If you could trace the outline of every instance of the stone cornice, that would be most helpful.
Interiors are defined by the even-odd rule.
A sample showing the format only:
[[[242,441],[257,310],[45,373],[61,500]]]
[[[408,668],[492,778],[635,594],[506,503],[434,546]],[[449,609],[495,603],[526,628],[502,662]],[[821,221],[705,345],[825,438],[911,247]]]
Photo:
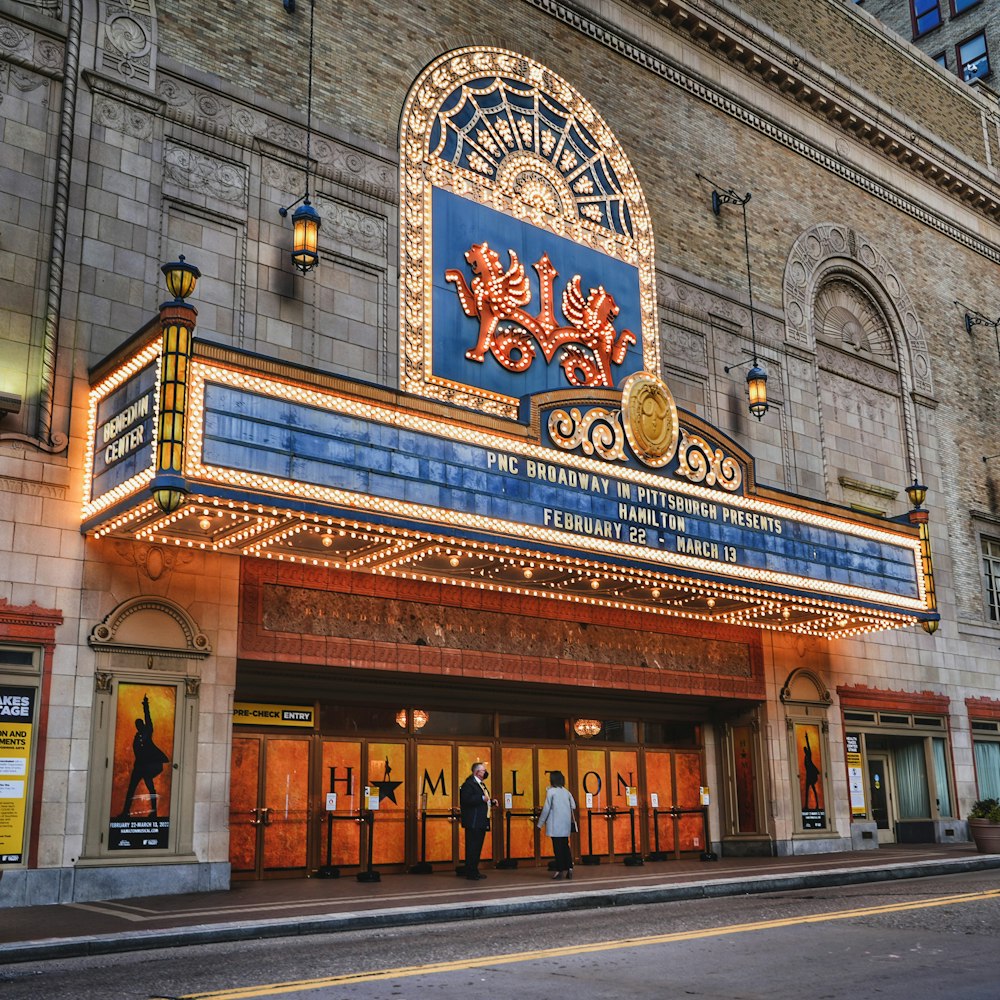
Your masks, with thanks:
[[[891,123],[885,109],[868,103],[839,84],[828,85],[807,76],[816,67],[770,38],[751,41],[757,33],[743,25],[743,33],[706,13],[707,4],[697,7],[695,3],[676,0],[633,0],[635,8],[673,32],[680,32],[695,44],[801,106],[809,115],[827,122],[938,189],[973,212],[993,220],[1000,220],[1000,186],[976,164],[939,144],[932,151],[919,145],[928,139],[899,122]],[[641,39],[583,9],[583,4],[564,3],[559,0],[524,0],[539,9],[741,122],[982,256],[1000,264],[1000,245],[983,240],[971,227],[959,225],[943,213],[877,179],[822,148],[813,140],[797,133],[786,123],[769,120],[715,82],[699,78],[650,44],[648,31]],[[990,108],[981,101],[984,116]]]

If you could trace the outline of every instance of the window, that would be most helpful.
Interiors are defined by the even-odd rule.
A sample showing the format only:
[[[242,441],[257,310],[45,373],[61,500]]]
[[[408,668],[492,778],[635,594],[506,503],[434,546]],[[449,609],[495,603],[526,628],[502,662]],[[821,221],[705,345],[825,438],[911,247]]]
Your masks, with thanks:
[[[988,732],[995,738],[991,739],[973,739],[972,747],[976,762],[976,788],[981,799],[1000,799],[1000,738],[1000,726],[995,722],[977,722],[973,719],[972,728],[974,737],[983,735],[982,729]]]
[[[953,15],[957,15],[977,5],[981,0],[951,0]]]
[[[986,599],[987,615],[991,621],[1000,621],[1000,541],[988,538],[982,538],[981,542],[982,546]]]
[[[933,56],[934,61],[946,69],[948,66],[947,56],[945,52],[941,52]]]
[[[986,77],[990,72],[989,58],[985,33],[979,33],[958,46],[957,55],[960,75],[965,82]]]
[[[914,36],[919,36],[942,24],[942,17],[938,0],[911,0],[911,14],[913,26]]]

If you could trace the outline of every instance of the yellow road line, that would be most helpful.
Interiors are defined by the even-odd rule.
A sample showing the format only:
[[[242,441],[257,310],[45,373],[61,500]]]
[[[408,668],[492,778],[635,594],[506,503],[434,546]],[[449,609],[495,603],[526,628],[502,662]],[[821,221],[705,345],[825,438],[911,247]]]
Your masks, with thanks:
[[[516,963],[685,941],[807,924],[874,916],[904,911],[977,902],[1000,897],[1000,890],[989,890],[877,906],[670,933],[666,934],[566,946],[500,955],[464,958],[459,960],[295,981],[268,984],[185,995],[173,1000],[246,1000],[317,989],[325,987],[468,970],[473,968]],[[151,1000],[170,1000],[170,998],[151,998]]]

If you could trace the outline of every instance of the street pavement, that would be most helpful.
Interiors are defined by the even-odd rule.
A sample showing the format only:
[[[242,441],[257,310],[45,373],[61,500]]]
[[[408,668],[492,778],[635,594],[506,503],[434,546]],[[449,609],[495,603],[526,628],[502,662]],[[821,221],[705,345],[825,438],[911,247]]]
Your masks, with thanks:
[[[770,858],[723,858],[713,862],[687,861],[649,862],[632,868],[616,862],[575,868],[573,881],[553,880],[546,868],[486,869],[489,878],[476,882],[456,878],[453,869],[423,874],[382,874],[378,882],[359,881],[351,871],[339,877],[234,882],[228,891],[0,909],[0,964],[107,954],[210,943],[284,937],[571,910],[827,887],[1000,869],[1000,855],[977,854],[972,845],[892,845],[869,851]]]

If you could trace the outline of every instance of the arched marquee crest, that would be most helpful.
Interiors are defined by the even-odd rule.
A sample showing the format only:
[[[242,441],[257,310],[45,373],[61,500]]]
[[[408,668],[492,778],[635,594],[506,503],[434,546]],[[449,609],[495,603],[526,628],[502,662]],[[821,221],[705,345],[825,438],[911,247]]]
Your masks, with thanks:
[[[466,48],[441,56],[421,74],[408,96],[401,123],[401,386],[405,391],[513,419],[522,396],[572,387],[619,387],[629,375],[642,370],[659,372],[654,273],[654,242],[648,210],[632,166],[605,121],[571,85],[528,57],[496,48]]]

